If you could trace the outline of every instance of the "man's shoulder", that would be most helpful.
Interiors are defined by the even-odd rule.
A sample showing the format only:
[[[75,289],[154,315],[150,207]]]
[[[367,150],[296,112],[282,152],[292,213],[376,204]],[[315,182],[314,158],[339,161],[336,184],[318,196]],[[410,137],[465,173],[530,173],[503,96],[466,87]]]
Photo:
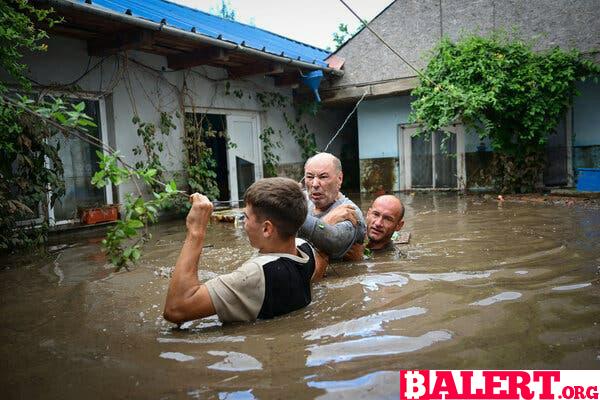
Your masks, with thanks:
[[[345,205],[350,205],[360,210],[356,203],[355,204],[352,200],[341,193],[340,192],[340,197],[338,198],[334,204],[334,208],[338,206]]]

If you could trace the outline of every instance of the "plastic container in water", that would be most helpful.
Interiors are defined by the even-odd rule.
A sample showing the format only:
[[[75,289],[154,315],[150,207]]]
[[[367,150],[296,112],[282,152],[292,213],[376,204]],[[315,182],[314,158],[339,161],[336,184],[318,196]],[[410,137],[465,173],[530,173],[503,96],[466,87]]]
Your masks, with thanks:
[[[577,191],[596,192],[600,192],[600,168],[578,168]]]

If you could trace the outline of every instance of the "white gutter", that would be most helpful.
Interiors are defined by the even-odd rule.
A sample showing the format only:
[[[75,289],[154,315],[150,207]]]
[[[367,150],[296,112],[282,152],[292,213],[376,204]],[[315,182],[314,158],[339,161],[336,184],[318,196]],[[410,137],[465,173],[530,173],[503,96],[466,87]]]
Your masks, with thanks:
[[[103,18],[131,25],[150,30],[164,32],[170,35],[203,43],[250,55],[256,57],[272,60],[280,63],[313,70],[321,70],[327,73],[343,77],[344,71],[328,67],[324,67],[311,63],[283,56],[279,56],[263,51],[258,50],[223,40],[213,38],[199,33],[191,32],[169,26],[126,14],[119,13],[96,6],[92,4],[87,4],[66,0],[46,0],[54,9],[69,9],[82,12],[86,12],[95,14]]]

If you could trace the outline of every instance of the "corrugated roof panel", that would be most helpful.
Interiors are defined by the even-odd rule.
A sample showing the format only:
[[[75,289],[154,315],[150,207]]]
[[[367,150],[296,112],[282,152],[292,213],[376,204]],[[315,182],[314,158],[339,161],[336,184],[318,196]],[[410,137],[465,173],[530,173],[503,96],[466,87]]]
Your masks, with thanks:
[[[311,63],[316,60],[315,64],[325,68],[327,64],[324,60],[331,54],[326,51],[256,27],[218,17],[199,10],[162,0],[93,0],[93,4],[108,9],[117,13],[124,13],[130,9],[132,17],[137,17],[160,23],[164,18],[169,26],[187,31],[191,31],[195,27],[196,32],[216,39],[219,38],[237,44],[243,44],[247,47],[277,55],[283,55],[293,59]],[[76,0],[77,2],[85,4],[85,0]]]

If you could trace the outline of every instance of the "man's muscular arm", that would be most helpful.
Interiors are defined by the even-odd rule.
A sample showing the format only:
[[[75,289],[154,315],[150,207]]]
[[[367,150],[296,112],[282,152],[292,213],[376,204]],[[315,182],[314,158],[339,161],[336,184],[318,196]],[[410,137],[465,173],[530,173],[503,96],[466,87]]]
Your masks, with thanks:
[[[206,196],[195,193],[189,197],[193,204],[186,219],[187,235],[173,273],[168,289],[163,316],[169,321],[179,324],[186,321],[201,318],[215,314],[216,312],[206,286],[200,283],[197,276],[198,270],[198,263],[201,255],[208,223],[212,212],[213,206]]]

